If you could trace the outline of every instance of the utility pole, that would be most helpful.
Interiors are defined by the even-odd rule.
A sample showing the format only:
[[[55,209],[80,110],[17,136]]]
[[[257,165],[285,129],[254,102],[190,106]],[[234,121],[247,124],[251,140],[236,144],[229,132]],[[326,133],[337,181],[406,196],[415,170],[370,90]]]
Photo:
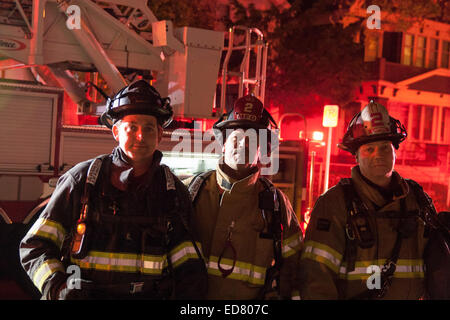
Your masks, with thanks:
[[[324,187],[324,192],[328,191],[330,163],[331,153],[332,132],[332,128],[337,126],[338,121],[339,105],[324,105],[323,126],[328,128],[328,138],[326,156],[325,168]]]

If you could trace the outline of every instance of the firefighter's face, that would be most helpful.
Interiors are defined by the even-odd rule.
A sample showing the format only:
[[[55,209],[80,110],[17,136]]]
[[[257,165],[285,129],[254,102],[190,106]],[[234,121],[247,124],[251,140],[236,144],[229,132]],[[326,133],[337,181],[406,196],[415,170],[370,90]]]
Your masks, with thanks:
[[[228,136],[223,147],[224,157],[224,162],[231,168],[238,171],[240,170],[249,168],[257,165],[259,154],[258,138],[257,131],[253,129],[248,129],[244,131],[243,129],[235,129]]]
[[[153,154],[157,147],[162,137],[162,128],[159,126],[155,117],[148,115],[127,115],[113,126],[113,135],[115,139],[119,144],[119,146],[128,158],[133,162],[138,163],[151,161]]]
[[[390,178],[391,175],[394,168],[396,156],[394,148],[391,141],[384,140],[382,141],[378,141],[362,145],[358,150],[356,155],[356,159],[359,165],[362,174],[371,180],[378,179],[383,177]]]

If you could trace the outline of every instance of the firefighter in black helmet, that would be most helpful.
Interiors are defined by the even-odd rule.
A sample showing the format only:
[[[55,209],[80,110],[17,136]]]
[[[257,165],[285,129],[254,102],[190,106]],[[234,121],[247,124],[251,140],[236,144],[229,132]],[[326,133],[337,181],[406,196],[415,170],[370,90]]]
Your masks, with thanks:
[[[197,243],[190,237],[189,222],[191,211],[189,195],[183,184],[173,175],[168,167],[160,164],[162,154],[157,148],[162,136],[162,128],[170,123],[172,112],[168,98],[161,98],[158,92],[145,81],[139,80],[125,87],[107,102],[107,109],[101,117],[102,123],[111,128],[118,145],[111,154],[101,156],[78,164],[62,176],[46,208],[22,241],[20,247],[21,262],[33,282],[42,293],[42,299],[197,299],[202,297],[205,291],[206,271]]]
[[[339,147],[355,155],[357,165],[351,169],[351,178],[342,179],[338,184],[319,197],[311,214],[311,219],[307,228],[301,261],[301,297],[305,299],[418,299],[426,296],[424,251],[428,241],[428,225],[426,221],[436,216],[436,212],[431,200],[417,183],[411,180],[402,178],[394,169],[396,157],[396,150],[407,135],[404,126],[397,120],[391,117],[383,105],[372,101],[352,119]]]

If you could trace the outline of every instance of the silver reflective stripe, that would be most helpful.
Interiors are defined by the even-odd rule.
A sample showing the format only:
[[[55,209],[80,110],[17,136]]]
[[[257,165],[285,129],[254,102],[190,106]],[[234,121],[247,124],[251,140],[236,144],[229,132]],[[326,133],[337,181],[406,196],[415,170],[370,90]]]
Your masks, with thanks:
[[[205,180],[215,171],[213,170],[200,174],[193,179],[189,185],[188,189],[191,196],[191,200],[193,201],[195,200],[200,189],[200,188]]]
[[[51,259],[44,261],[37,269],[32,276],[32,280],[35,285],[39,290],[42,294],[43,285],[46,280],[54,273],[58,271],[65,272],[62,264],[59,260],[55,259]]]
[[[87,269],[93,269],[107,271],[130,272],[138,272],[156,274],[160,274],[166,265],[166,256],[139,255],[135,254],[115,253],[102,252],[94,251],[90,251],[86,257],[80,260],[72,258],[72,261],[77,264],[82,268]]]
[[[169,190],[176,190],[175,184],[173,176],[169,167],[165,165],[162,165],[164,169],[166,180],[166,189]]]
[[[126,253],[114,253],[108,252],[90,251],[87,256],[82,259],[76,259],[72,258],[72,261],[77,264],[82,268],[89,269],[94,269],[107,271],[130,272],[138,272],[156,274],[160,274],[165,267],[167,267],[167,256],[163,255],[159,256],[153,255]],[[198,258],[196,251],[191,242],[184,242],[171,251],[171,258],[175,268],[191,258]]]
[[[282,254],[284,258],[288,257],[297,252],[299,248],[301,243],[300,236],[299,234],[294,234],[294,235],[288,238],[283,240],[282,250]]]
[[[196,251],[191,242],[183,242],[183,243],[171,251],[170,256],[172,260],[174,267],[182,263],[190,258],[194,258],[199,259],[199,258]],[[196,243],[200,251],[201,249],[200,243]]]
[[[253,265],[248,263],[242,262],[237,261],[232,273],[228,277],[232,279],[245,281],[250,283],[259,285],[263,285],[265,280],[265,268]],[[218,267],[218,262],[209,260],[208,265],[208,273],[219,276],[221,273]],[[233,264],[227,259],[221,259],[221,266],[227,269],[231,268]],[[215,260],[219,259],[216,257],[210,257]]]
[[[102,163],[102,159],[100,158],[96,158],[91,164],[88,171],[86,183],[88,183],[94,186],[98,177],[101,167]]]
[[[322,249],[315,247],[309,246],[305,248],[304,252],[307,253],[311,253],[315,255],[320,256],[326,259],[332,263],[333,265],[338,266],[340,265],[341,261],[335,257],[330,253]]]
[[[397,264],[395,272],[393,276],[397,278],[415,278],[424,276],[424,266],[422,260],[412,259],[413,260],[401,259]],[[383,265],[378,261],[364,261],[360,262],[356,262],[357,266],[356,266],[354,271],[347,273],[346,266],[340,266],[340,278],[346,278],[349,280],[357,280],[366,278],[372,274],[367,272],[367,268],[370,266],[378,266],[382,271]]]
[[[43,218],[39,218],[33,225],[31,229],[29,230],[28,234],[30,235],[42,237],[50,240],[55,243],[58,248],[61,248],[66,233],[62,225],[55,221],[48,219]]]

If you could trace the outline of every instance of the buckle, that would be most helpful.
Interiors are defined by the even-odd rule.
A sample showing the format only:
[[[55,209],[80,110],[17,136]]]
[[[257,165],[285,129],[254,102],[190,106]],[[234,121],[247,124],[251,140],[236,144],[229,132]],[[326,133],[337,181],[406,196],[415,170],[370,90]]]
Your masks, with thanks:
[[[130,283],[130,293],[133,294],[138,293],[143,291],[144,283],[145,282],[134,282]]]

